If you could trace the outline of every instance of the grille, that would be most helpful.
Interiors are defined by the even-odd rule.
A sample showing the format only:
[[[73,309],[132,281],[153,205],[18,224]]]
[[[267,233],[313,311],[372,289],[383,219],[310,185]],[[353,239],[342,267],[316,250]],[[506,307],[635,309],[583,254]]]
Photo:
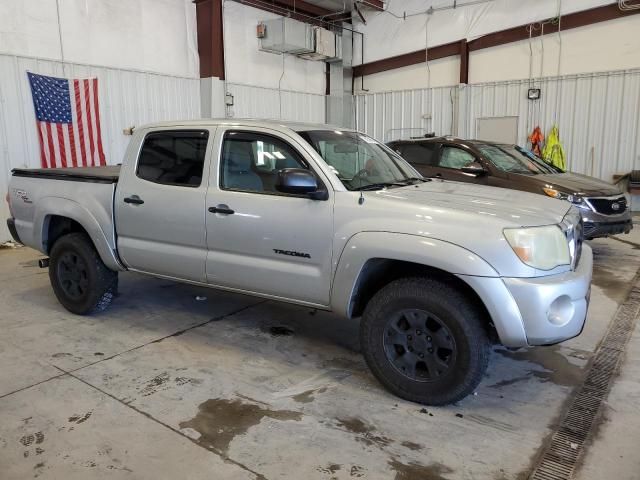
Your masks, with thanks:
[[[617,198],[591,198],[587,200],[596,212],[601,214],[608,215],[621,214],[626,210],[627,206],[626,197],[622,196]]]
[[[543,453],[529,478],[533,480],[570,480],[573,476],[576,465],[583,451],[585,442],[593,430],[602,404],[608,394],[610,385],[634,328],[640,309],[640,279],[636,277],[633,288],[627,299],[620,307],[607,334],[596,352],[583,383],[579,388],[569,408],[552,436],[550,444]]]

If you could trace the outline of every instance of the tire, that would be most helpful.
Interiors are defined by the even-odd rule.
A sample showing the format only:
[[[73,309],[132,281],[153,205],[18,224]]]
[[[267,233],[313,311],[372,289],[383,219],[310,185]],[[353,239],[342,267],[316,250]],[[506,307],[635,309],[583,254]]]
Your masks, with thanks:
[[[89,237],[83,233],[70,233],[59,238],[54,244],[50,252],[49,271],[50,281],[58,301],[70,312],[80,315],[86,315],[106,309],[116,294],[117,290],[117,272],[111,270],[105,266],[94,247]]]
[[[487,368],[490,356],[490,343],[484,326],[481,310],[461,292],[444,282],[426,278],[403,278],[390,283],[375,294],[366,307],[360,324],[360,338],[363,355],[374,376],[391,392],[401,398],[426,405],[445,405],[459,401],[474,391],[480,382]]]

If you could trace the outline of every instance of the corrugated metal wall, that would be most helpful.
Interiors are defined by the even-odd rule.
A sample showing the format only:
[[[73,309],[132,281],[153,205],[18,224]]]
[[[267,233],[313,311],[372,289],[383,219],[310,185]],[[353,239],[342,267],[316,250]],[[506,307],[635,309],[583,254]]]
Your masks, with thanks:
[[[454,120],[452,103],[458,90],[458,86],[427,89],[420,89],[359,95],[356,96],[356,128],[380,140],[387,141],[397,138],[405,138],[430,132],[434,132],[438,135],[450,134],[453,130],[453,124]]]
[[[237,118],[252,118],[273,119],[317,123],[324,123],[326,118],[325,95],[321,95],[309,93],[274,89],[235,83],[227,83],[227,92],[234,94],[234,105],[229,109],[232,117]]]
[[[122,130],[127,127],[162,120],[199,118],[200,114],[200,104],[199,79],[186,78],[108,68],[71,64],[52,61],[6,55],[0,55],[0,169],[0,191],[2,198],[0,205],[0,243],[10,239],[4,219],[9,215],[4,195],[7,190],[11,168],[20,167],[40,167],[39,147],[36,134],[34,110],[26,72],[30,71],[41,74],[72,78],[99,77],[99,96],[103,144],[108,163],[120,163],[130,137],[123,135]]]
[[[356,96],[356,110],[357,128],[381,140],[419,135],[430,131],[438,135],[453,134],[466,138],[475,137],[478,118],[498,116],[519,116],[518,136],[520,145],[526,146],[528,133],[538,124],[546,134],[556,120],[559,126],[561,139],[566,150],[569,168],[574,171],[612,181],[612,176],[640,168],[640,70],[621,71],[576,75],[543,79],[535,82],[535,87],[542,89],[541,101],[528,101],[526,95],[530,85],[528,80],[411,90],[360,95]]]
[[[527,100],[527,91],[530,87],[529,80],[471,85],[466,87],[460,97],[460,136],[471,137],[476,135],[477,119],[484,117],[515,115],[519,116],[518,143],[526,146],[528,133],[538,124],[546,135],[554,123],[558,123],[561,140],[565,148],[569,170],[595,176],[611,182],[614,174],[622,174],[634,169],[640,169],[640,70],[611,72],[586,74],[544,79],[535,82],[535,87],[543,90],[540,101]]]

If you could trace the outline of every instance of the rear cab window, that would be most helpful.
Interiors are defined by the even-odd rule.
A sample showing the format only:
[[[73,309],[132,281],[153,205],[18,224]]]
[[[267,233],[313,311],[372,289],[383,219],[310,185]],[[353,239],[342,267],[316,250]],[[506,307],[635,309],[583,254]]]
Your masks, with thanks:
[[[205,160],[205,156],[209,134],[208,130],[162,130],[147,134],[141,148],[136,169],[136,176],[141,179],[159,184],[188,187],[197,187],[201,185]]]

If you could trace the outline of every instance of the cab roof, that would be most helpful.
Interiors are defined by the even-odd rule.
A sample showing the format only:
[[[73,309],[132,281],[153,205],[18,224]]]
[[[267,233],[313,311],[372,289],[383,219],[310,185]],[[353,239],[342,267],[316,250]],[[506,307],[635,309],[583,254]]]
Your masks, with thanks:
[[[340,131],[356,131],[352,129],[340,127],[335,125],[311,123],[287,121],[275,120],[249,119],[230,118],[219,118],[215,119],[204,119],[177,121],[159,122],[143,125],[136,128],[143,129],[164,128],[173,126],[190,127],[233,126],[241,126],[270,128],[278,130],[291,130],[295,132],[309,131],[313,130]]]

